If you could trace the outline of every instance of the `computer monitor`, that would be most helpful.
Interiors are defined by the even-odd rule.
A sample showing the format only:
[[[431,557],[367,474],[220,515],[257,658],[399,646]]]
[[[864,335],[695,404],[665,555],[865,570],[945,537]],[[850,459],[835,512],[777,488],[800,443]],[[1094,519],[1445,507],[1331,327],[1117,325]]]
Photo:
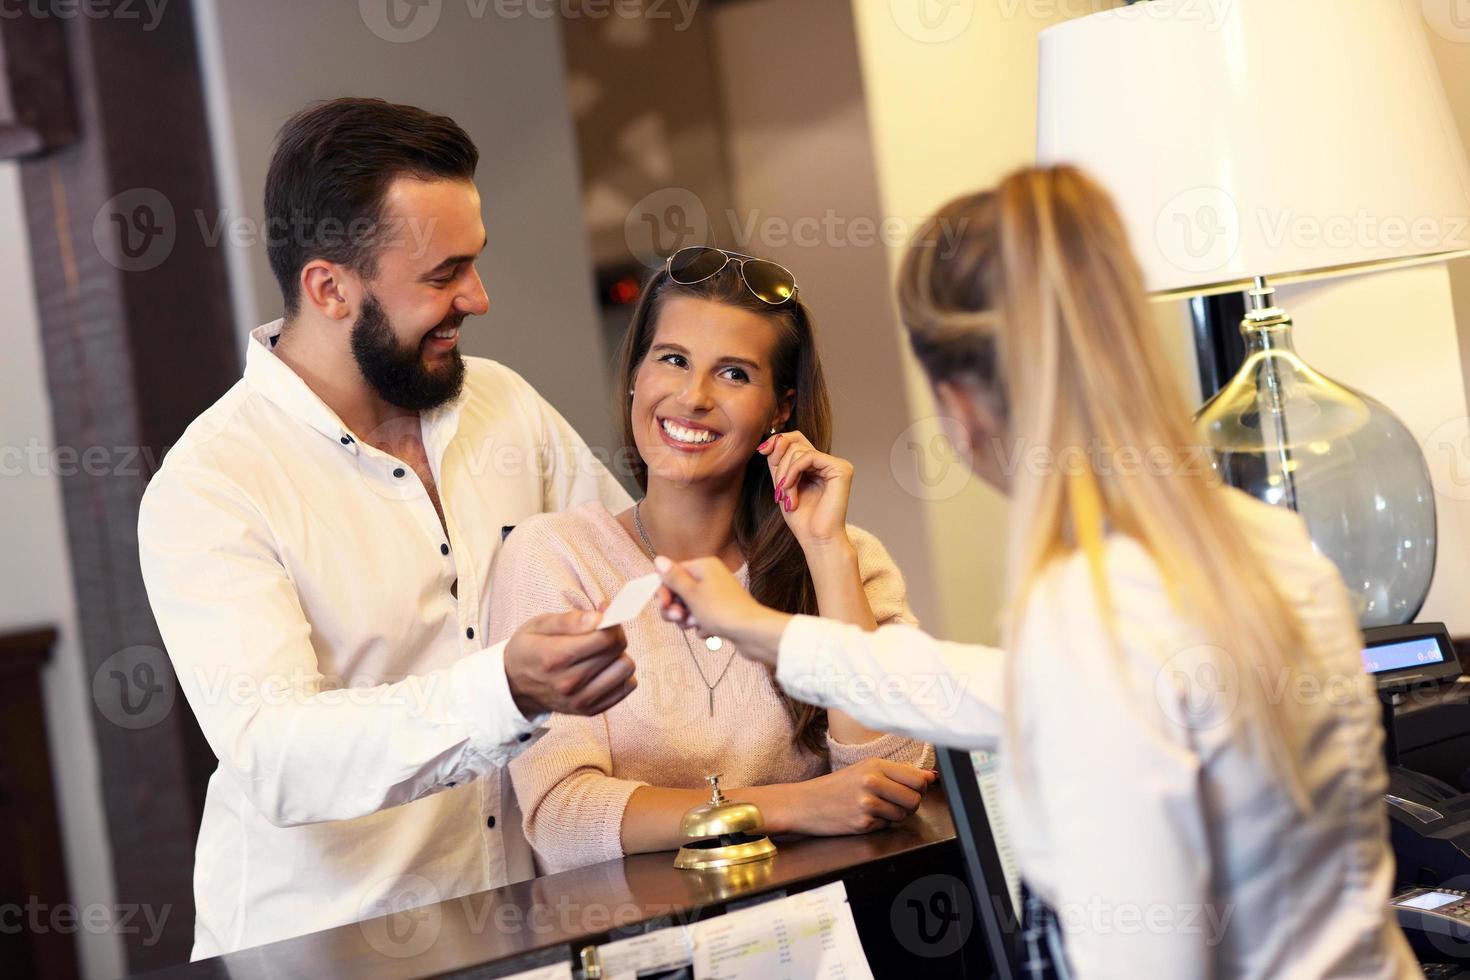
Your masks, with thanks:
[[[1419,684],[1449,681],[1459,677],[1462,670],[1445,623],[1416,623],[1406,625],[1371,628],[1364,631],[1365,644],[1362,654],[1365,669],[1376,678],[1381,689],[1405,688]]]
[[[995,753],[938,748],[938,762],[961,847],[976,914],[992,958],[996,980],[1023,980],[1020,936],[1021,932],[1020,877],[998,802],[998,759]]]

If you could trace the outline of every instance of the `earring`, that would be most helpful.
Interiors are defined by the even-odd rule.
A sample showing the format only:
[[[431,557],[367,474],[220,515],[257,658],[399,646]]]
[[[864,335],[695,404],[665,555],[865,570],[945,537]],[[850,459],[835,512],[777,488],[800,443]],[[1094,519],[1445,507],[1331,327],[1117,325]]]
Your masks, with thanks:
[[[773,426],[770,430],[769,434],[772,435],[776,434],[777,429]]]

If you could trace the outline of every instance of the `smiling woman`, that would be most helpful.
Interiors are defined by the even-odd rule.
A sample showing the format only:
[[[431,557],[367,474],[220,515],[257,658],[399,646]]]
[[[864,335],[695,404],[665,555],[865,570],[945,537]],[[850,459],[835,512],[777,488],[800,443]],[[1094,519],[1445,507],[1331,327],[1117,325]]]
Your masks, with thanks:
[[[631,433],[645,472],[672,464],[677,469],[661,474],[667,478],[691,481],[700,475],[687,464],[694,457],[703,458],[729,430],[748,431],[760,443],[763,425],[773,430],[786,424],[795,390],[776,390],[770,364],[782,329],[762,315],[698,296],[674,296],[665,302],[651,346],[638,360],[629,409]],[[738,464],[751,460],[754,444],[734,445],[733,450],[746,450]],[[677,452],[671,458],[658,451],[660,441]],[[815,431],[825,427],[825,420],[814,417],[809,427]],[[784,332],[795,332],[788,323]]]
[[[831,430],[827,397],[809,311],[794,296],[773,304],[752,292],[734,261],[696,283],[678,283],[667,268],[648,283],[635,309],[619,361],[624,429],[645,499],[619,515],[593,503],[559,515],[543,515],[520,525],[497,557],[491,593],[492,633],[504,636],[538,613],[600,606],[627,581],[651,571],[655,553],[677,558],[717,554],[762,601],[793,612],[817,612],[862,625],[912,621],[899,572],[876,538],[845,523],[852,466],[827,454]],[[599,718],[553,717],[548,734],[514,761],[511,771],[527,834],[545,872],[679,845],[679,818],[707,798],[704,777],[720,772],[727,797],[759,805],[768,831],[829,835],[866,832],[903,819],[916,808],[934,775],[923,768],[927,745],[863,728],[842,712],[827,712],[788,698],[765,668],[738,656],[728,641],[696,642],[650,607],[624,626],[640,687]]]

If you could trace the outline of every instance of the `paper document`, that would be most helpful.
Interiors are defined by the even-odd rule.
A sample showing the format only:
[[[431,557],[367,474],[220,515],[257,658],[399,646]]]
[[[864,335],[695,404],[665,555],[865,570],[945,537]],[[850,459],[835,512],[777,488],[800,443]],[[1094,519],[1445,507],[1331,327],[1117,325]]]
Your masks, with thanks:
[[[874,980],[860,942],[842,881],[683,926],[664,929],[601,946],[596,949],[605,980],[639,980],[688,976],[691,965],[693,980]]]
[[[602,968],[604,980],[636,980],[640,978],[679,975],[673,971],[690,966],[692,956],[690,939],[684,927],[674,927],[655,931],[600,946],[597,951]]]
[[[694,934],[694,976],[699,980],[873,980],[850,909],[844,884],[838,881],[822,887],[697,923],[689,927]]]
[[[630,581],[624,584],[605,611],[597,629],[601,629],[623,624],[635,618],[657,591],[661,582],[661,576],[655,572]]]

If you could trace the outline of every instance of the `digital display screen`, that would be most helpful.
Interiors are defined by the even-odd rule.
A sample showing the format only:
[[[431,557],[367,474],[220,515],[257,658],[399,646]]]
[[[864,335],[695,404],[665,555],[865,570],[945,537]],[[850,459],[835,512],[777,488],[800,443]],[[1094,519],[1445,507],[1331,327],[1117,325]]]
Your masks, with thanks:
[[[1395,903],[1399,906],[1423,910],[1433,910],[1463,900],[1466,896],[1434,891],[1414,896]]]
[[[1429,664],[1442,663],[1445,658],[1435,637],[1423,637],[1363,649],[1362,655],[1367,672],[1374,674],[1412,668]]]

